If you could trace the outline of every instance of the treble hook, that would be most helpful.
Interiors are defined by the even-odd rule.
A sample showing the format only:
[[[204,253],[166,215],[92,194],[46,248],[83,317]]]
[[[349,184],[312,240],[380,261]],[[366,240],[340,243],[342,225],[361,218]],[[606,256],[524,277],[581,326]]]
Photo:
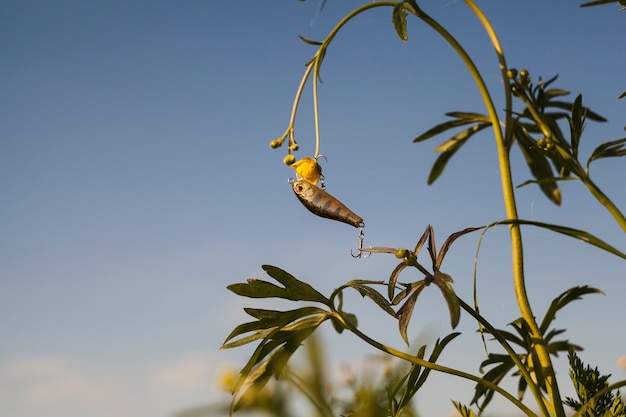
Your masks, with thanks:
[[[364,229],[364,223],[361,223],[359,227],[359,236],[358,234],[359,241],[359,245],[358,252],[356,255],[354,254],[352,248],[350,252],[353,258],[365,258],[370,257],[371,253],[367,255],[363,256],[363,244],[364,238],[365,236],[363,231]]]

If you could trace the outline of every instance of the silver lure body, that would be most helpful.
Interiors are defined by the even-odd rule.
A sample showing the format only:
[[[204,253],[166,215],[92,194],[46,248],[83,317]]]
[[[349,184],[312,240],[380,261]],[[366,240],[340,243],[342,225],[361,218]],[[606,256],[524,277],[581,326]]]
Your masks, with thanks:
[[[349,209],[337,199],[320,188],[304,180],[297,180],[292,183],[292,189],[300,201],[309,211],[318,216],[342,222],[358,228],[363,226],[363,219]]]

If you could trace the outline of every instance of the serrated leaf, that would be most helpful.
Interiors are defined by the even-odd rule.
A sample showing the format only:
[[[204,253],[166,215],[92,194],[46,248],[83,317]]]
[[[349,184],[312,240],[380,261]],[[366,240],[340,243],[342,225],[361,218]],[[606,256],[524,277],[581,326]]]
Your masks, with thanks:
[[[568,304],[573,301],[581,299],[584,295],[593,293],[604,294],[601,290],[586,285],[584,286],[577,286],[569,289],[560,294],[559,296],[553,299],[540,325],[540,330],[542,334],[546,332],[552,322],[556,317],[556,313]]]
[[[328,299],[308,284],[298,280],[294,276],[279,268],[269,265],[263,265],[262,268],[270,276],[278,281],[285,286],[285,292],[281,298],[284,298],[295,301],[310,301],[322,303],[326,305],[330,303]]]
[[[393,7],[392,16],[392,21],[396,32],[400,39],[404,42],[408,41],[407,22],[407,12],[403,9],[404,3],[400,3]]]

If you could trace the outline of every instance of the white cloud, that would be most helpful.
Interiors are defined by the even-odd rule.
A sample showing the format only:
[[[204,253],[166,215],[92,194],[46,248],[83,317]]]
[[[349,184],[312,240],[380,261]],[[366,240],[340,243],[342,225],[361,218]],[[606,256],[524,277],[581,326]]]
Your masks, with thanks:
[[[188,354],[157,366],[142,373],[134,369],[96,370],[69,358],[60,356],[29,356],[12,358],[0,364],[0,415],[27,417],[45,415],[49,417],[71,417],[88,415],[92,417],[120,417],[169,416],[181,409],[209,402],[215,379],[215,361],[207,354]]]
[[[66,358],[55,356],[39,356],[35,357],[19,357],[7,362],[3,367],[2,377],[3,385],[10,388],[4,391],[12,392],[14,399],[33,406],[46,405],[63,402],[84,406],[100,406],[119,394],[120,378],[114,374],[90,375],[79,369]]]

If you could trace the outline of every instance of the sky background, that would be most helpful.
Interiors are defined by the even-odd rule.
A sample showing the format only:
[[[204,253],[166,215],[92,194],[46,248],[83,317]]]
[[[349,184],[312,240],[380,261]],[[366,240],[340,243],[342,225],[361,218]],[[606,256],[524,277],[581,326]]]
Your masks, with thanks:
[[[349,251],[357,246],[357,229],[312,215],[297,202],[287,181],[294,173],[281,162],[287,149],[272,150],[267,144],[285,131],[297,86],[315,49],[296,38],[322,39],[343,15],[363,2],[329,0],[321,13],[319,0],[244,1],[234,2],[0,1],[0,392],[0,415],[15,417],[163,417],[219,399],[218,374],[242,366],[252,347],[220,352],[219,346],[232,328],[248,319],[241,308],[265,304],[235,296],[224,287],[262,274],[261,264],[278,265],[327,294],[351,278],[386,280],[397,259],[381,255],[355,261]],[[430,188],[425,181],[436,156],[432,149],[445,138],[414,145],[411,140],[455,110],[485,112],[476,88],[453,50],[417,19],[409,18],[409,42],[402,44],[393,31],[390,8],[368,12],[346,26],[327,52],[320,89],[321,154],[327,189],[365,219],[365,246],[413,247],[428,224],[433,224],[439,245],[452,232],[504,218],[494,141],[488,132],[473,139],[451,162],[442,177]],[[626,101],[616,99],[626,87],[625,17],[614,5],[580,10],[577,1],[478,1],[500,36],[510,67],[529,69],[533,79],[561,75],[554,86],[583,94],[584,103],[610,121],[587,124],[580,153],[587,156],[599,143],[623,137]],[[556,324],[572,342],[585,346],[582,359],[619,379],[626,377],[617,360],[626,354],[625,324],[626,262],[590,246],[537,229],[524,229],[528,288],[537,316],[541,316],[552,299],[569,287],[587,284],[603,289],[607,295],[591,295],[561,311]],[[518,190],[520,217],[586,229],[624,251],[626,242],[617,224],[579,183],[562,183],[563,207],[552,206],[534,186]],[[477,266],[481,311],[499,327],[518,317],[510,277],[510,254],[505,226],[487,233]],[[462,1],[421,1],[423,9],[449,29],[473,56],[502,109],[498,63],[483,30]],[[417,305],[409,332],[413,349],[451,332],[445,305],[437,290],[428,288]],[[430,416],[445,416],[451,409],[449,398],[469,403],[472,384],[434,378],[417,397],[418,409]],[[350,294],[344,308],[359,315],[362,330],[395,347],[404,348],[393,320],[366,300]],[[459,239],[441,268],[454,277],[457,294],[471,301],[472,271],[478,234]],[[439,360],[444,364],[475,372],[483,356],[475,324],[463,316],[459,329],[463,333]],[[623,211],[626,207],[624,160],[612,159],[592,164],[592,177]],[[332,364],[350,363],[376,353],[349,335],[335,335],[330,328],[321,330]],[[300,158],[315,152],[310,83],[301,102],[296,127]],[[517,150],[513,151],[516,184],[530,178]],[[565,395],[571,395],[564,356],[557,367]],[[419,279],[407,272],[403,280]]]

